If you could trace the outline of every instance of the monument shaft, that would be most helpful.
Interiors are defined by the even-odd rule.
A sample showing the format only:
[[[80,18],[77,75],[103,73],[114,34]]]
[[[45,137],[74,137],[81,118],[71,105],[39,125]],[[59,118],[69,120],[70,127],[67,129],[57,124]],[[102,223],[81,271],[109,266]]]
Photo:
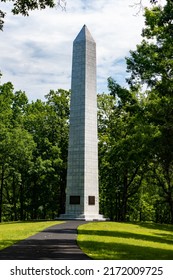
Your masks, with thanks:
[[[96,81],[96,44],[86,26],[84,26],[74,41],[73,46],[72,77],[71,92],[70,119],[69,147],[68,154],[67,188],[66,191],[66,211],[65,216],[68,218],[92,220],[95,219],[99,219],[102,217],[99,213],[99,203],[98,180],[98,148],[97,125],[97,104]]]

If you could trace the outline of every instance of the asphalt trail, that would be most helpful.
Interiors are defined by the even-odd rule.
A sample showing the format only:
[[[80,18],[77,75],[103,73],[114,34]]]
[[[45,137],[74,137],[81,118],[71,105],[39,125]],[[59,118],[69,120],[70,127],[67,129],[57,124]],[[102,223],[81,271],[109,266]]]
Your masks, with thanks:
[[[77,227],[82,224],[87,223],[84,221],[66,221],[65,223],[59,224],[48,228],[39,233],[11,246],[0,251],[0,260],[89,260],[90,258],[81,251],[77,244],[76,237],[77,239]]]

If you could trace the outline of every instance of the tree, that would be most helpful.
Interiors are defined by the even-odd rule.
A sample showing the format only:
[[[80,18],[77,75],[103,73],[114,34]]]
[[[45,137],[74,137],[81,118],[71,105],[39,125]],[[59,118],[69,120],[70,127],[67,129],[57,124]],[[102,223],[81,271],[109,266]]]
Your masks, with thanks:
[[[59,206],[59,213],[64,213],[65,209],[65,191],[66,183],[67,165],[68,143],[69,124],[70,104],[70,93],[71,92],[60,89],[56,91],[51,90],[47,96],[46,94],[47,102],[48,106],[49,104],[49,116],[48,123],[50,128],[49,135],[50,140],[55,147],[59,147],[60,151],[60,156],[62,163],[58,171],[60,177],[59,184],[59,192],[57,198],[58,196]],[[56,185],[56,180],[55,183]]]
[[[56,6],[56,5],[62,8],[63,9],[65,9],[66,5],[66,1],[64,0],[57,0],[57,4],[54,0],[31,0],[33,1],[25,0],[14,0],[13,2],[13,6],[11,12],[15,15],[20,14],[24,16],[29,16],[29,12],[33,10],[39,9],[40,10],[47,8],[52,8]],[[0,30],[3,30],[4,21],[5,13],[4,11],[0,10]],[[1,0],[1,2],[7,2],[11,0],[9,0]]]
[[[22,115],[27,101],[25,94],[21,92],[13,93],[13,86],[10,82],[0,86],[0,221],[2,220],[2,216],[7,218],[16,219],[19,217],[17,211],[20,209],[22,204],[21,197],[22,194],[21,187],[23,183],[22,177],[22,172],[24,168],[28,170],[29,163],[32,157],[33,150],[35,146],[32,137],[23,127]],[[18,209],[17,208],[17,202],[19,202],[18,205]],[[13,217],[12,211],[15,215]]]
[[[131,51],[131,56],[127,60],[127,69],[131,74],[128,82],[133,92],[142,85],[148,88],[145,92],[147,103],[144,112],[145,118],[145,122],[154,127],[158,130],[158,137],[153,140],[152,152],[153,154],[153,173],[161,189],[161,194],[170,211],[170,220],[173,224],[173,179],[172,175],[173,161],[173,146],[172,142],[173,136],[173,110],[173,62],[172,58],[173,48],[172,42],[173,38],[173,1],[168,0],[164,7],[157,6],[150,10],[146,8],[145,15],[145,19],[146,26],[142,32],[143,40],[137,47],[136,51]]]
[[[132,5],[131,6],[131,7],[136,8],[137,8],[136,16],[137,15],[138,15],[142,12],[143,12],[145,8],[143,4],[143,0],[138,0],[138,2],[136,2]],[[149,1],[152,5],[156,5],[158,2],[158,0],[151,0]]]
[[[63,212],[66,181],[67,157],[68,133],[69,105],[69,92],[62,90],[52,91],[46,96],[46,103],[39,100],[28,105],[25,120],[25,127],[33,137],[34,140],[37,146],[34,152],[33,166],[30,175],[30,184],[29,188],[30,206],[29,212],[31,212],[31,218],[44,218],[49,217],[53,218]]]
[[[62,10],[66,10],[67,1],[65,0],[57,0],[57,2],[54,1],[56,0],[31,0],[33,1],[25,0],[13,0],[14,4],[13,5],[12,11],[11,11],[14,15],[19,14],[26,16],[28,16],[30,11],[33,10],[39,9],[52,8],[56,6],[56,5],[60,7],[61,7]],[[0,10],[0,30],[3,30],[4,21],[5,13],[4,11]],[[138,1],[140,2],[134,4],[135,6],[139,6],[139,11],[140,11],[142,7],[143,9],[142,0]],[[150,3],[155,4],[159,1],[156,0],[148,0]],[[1,0],[1,2],[7,2],[11,0],[9,0]]]
[[[63,90],[51,91],[46,97],[46,102],[38,100],[29,104],[26,94],[21,91],[14,92],[13,86],[10,82],[0,86],[0,220],[21,220],[43,218],[54,218],[64,211],[67,161],[68,130],[69,122],[69,92]]]
[[[110,92],[108,96],[104,94],[98,97],[99,103],[99,151],[101,198],[101,206],[104,213],[111,219],[124,221],[130,218],[131,212],[131,203],[135,196],[139,190],[146,171],[150,154],[149,150],[151,143],[151,134],[153,138],[155,133],[152,127],[143,125],[143,109],[144,105],[142,100],[135,93],[123,88],[112,79],[108,78],[108,85]],[[138,196],[134,199],[140,200]]]

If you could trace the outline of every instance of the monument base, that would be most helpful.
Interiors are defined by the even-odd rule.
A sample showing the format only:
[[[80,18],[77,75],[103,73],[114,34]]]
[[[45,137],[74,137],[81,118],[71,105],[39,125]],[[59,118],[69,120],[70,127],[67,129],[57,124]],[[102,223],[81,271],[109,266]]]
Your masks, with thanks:
[[[61,214],[59,218],[57,219],[68,220],[77,220],[92,221],[106,221],[107,219],[102,216],[104,215],[98,214],[82,214],[78,215],[70,214]]]

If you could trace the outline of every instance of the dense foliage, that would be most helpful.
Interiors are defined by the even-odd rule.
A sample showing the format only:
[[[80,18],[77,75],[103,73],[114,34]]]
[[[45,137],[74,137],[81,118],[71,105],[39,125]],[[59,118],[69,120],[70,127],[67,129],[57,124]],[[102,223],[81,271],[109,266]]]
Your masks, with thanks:
[[[69,96],[69,92],[62,90],[56,92],[52,91],[46,96],[46,103],[39,100],[35,102],[29,103],[24,92],[14,92],[11,82],[0,86],[0,220],[19,220],[44,218],[52,218],[64,211],[64,202],[66,179],[67,145],[68,139]]]
[[[104,122],[100,128],[100,151],[101,159],[100,163],[101,177],[101,203],[104,213],[113,219],[120,220],[136,220],[140,219],[144,220],[149,219],[161,222],[173,222],[173,175],[172,177],[173,166],[173,76],[173,2],[168,0],[166,5],[162,8],[157,6],[151,10],[146,9],[145,14],[145,22],[146,26],[142,33],[143,39],[135,51],[130,51],[130,56],[127,60],[127,71],[131,74],[127,81],[130,87],[129,91],[121,87],[109,77],[108,86],[110,90],[110,96],[103,95],[99,97],[100,101],[101,117]]]
[[[173,2],[169,0],[164,7],[156,6],[152,10],[146,9],[145,14],[145,20],[146,26],[142,32],[143,40],[127,59],[127,65],[129,89],[123,88],[111,78],[108,79],[108,88],[110,93],[98,95],[99,162],[100,186],[100,206],[101,212],[112,220],[121,221],[144,221],[149,220],[157,222],[173,223],[173,43]],[[0,85],[0,220],[17,220],[54,218],[64,211],[67,162],[69,115],[69,92],[63,90],[51,91],[46,97],[46,102],[39,100],[29,103],[26,94],[21,91],[15,92],[11,83]]]

